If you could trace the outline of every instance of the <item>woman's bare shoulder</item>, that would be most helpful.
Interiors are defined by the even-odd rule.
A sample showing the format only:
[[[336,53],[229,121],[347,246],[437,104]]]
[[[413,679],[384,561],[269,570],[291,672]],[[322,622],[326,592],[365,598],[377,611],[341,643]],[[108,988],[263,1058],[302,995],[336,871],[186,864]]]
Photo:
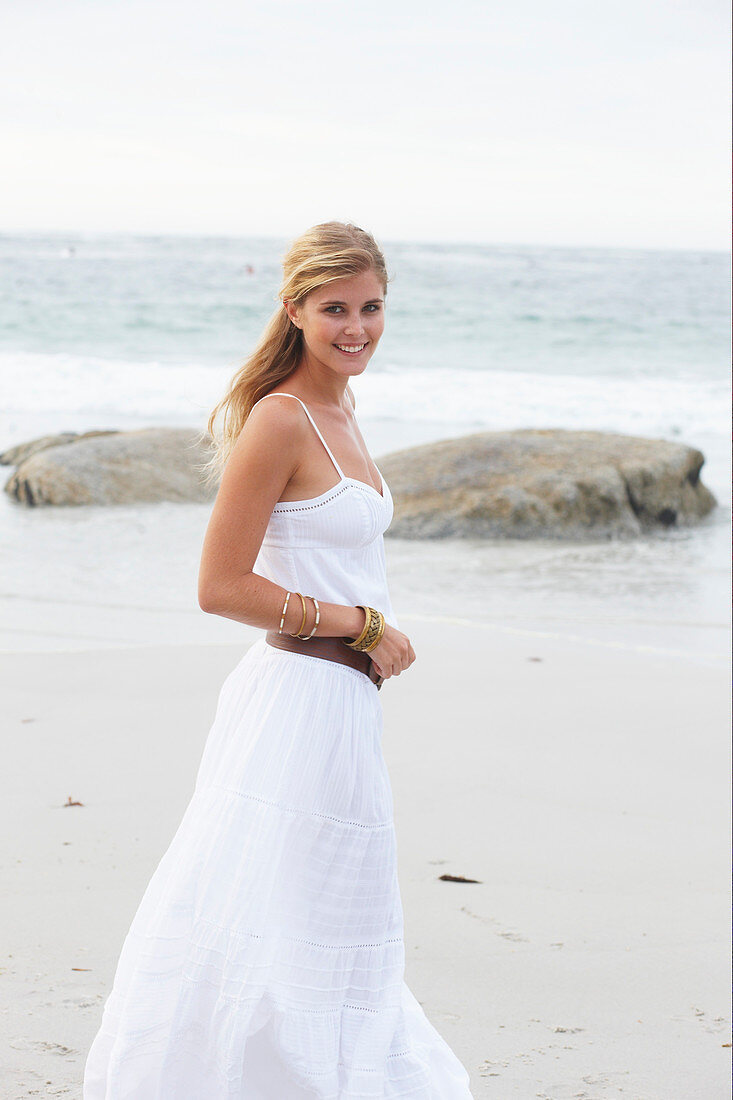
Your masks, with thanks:
[[[256,403],[251,410],[240,436],[245,433],[249,436],[254,434],[274,436],[278,437],[299,432],[307,423],[303,408],[299,401],[293,399],[294,395],[278,391],[267,395]]]
[[[280,491],[300,461],[304,444],[308,422],[299,403],[285,396],[274,395],[258,402],[253,408],[234,442],[224,469],[225,480],[236,479],[237,483],[249,482],[253,474],[258,484],[265,484],[271,480]]]
[[[286,391],[278,390],[270,392],[256,402],[250,413],[250,417],[256,414],[260,416],[265,415],[272,415],[275,409],[278,415],[282,412],[293,419],[301,419],[304,414],[303,406],[299,397]]]

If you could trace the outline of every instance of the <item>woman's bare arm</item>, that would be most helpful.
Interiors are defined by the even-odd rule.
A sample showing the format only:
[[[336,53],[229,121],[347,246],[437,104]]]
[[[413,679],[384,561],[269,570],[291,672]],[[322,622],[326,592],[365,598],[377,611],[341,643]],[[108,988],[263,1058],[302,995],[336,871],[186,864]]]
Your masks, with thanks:
[[[254,573],[253,569],[273,507],[298,466],[307,443],[306,432],[309,428],[300,408],[291,398],[272,396],[254,409],[241,432],[226,464],[205,536],[199,573],[198,598],[202,610],[267,630],[278,630],[286,589]],[[358,608],[319,601],[320,617],[318,632],[320,636],[355,637],[362,631],[365,613]],[[296,633],[303,619],[300,600],[290,596],[283,632]],[[313,603],[308,600],[308,629],[312,627],[314,616]]]

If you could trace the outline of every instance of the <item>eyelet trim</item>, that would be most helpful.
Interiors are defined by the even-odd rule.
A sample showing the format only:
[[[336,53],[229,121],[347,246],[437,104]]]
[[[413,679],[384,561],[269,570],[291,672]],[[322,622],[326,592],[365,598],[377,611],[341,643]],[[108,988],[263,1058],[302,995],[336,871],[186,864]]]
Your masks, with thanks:
[[[291,507],[286,507],[287,502],[276,503],[273,508],[273,512],[282,513],[287,513],[302,512],[319,508],[323,506],[339,496],[349,488],[349,485],[343,485],[340,489],[324,499],[320,499],[311,504]]]

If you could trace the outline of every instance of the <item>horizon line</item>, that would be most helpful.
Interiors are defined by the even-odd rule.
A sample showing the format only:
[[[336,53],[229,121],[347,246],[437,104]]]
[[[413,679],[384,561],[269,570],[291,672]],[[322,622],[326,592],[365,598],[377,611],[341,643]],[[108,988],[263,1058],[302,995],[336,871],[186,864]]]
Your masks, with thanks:
[[[605,244],[595,243],[577,244],[478,239],[419,237],[395,237],[379,234],[377,239],[393,245],[461,246],[469,247],[533,249],[544,248],[575,250],[590,250],[644,252],[687,252],[731,255],[731,248],[706,246]],[[73,235],[79,237],[123,237],[154,240],[160,238],[184,238],[216,240],[248,240],[282,242],[293,240],[301,234],[249,233],[243,231],[221,232],[194,230],[163,230],[48,228],[20,228],[12,229],[0,227],[0,238],[15,237],[67,237]]]

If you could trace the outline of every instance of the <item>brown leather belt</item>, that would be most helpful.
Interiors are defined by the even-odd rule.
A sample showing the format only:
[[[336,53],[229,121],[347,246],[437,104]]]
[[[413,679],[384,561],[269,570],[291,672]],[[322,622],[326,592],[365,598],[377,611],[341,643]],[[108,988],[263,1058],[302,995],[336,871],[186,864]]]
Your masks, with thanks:
[[[306,641],[273,631],[268,631],[265,636],[265,642],[275,648],[321,658],[349,666],[363,673],[380,689],[383,681],[368,653],[354,650],[337,637],[314,637]]]

